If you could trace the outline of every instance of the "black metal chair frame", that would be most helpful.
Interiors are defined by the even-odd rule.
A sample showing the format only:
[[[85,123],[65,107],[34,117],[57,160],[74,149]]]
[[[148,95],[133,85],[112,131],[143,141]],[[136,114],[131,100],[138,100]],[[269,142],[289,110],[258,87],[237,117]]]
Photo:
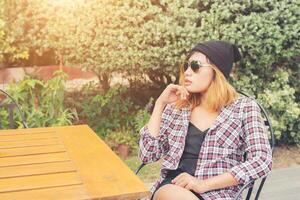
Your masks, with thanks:
[[[271,138],[270,139],[270,145],[272,150],[272,154],[273,154],[275,143],[275,137],[271,122],[271,121],[266,111],[262,106],[261,104],[257,102],[255,98],[254,98],[242,91],[239,91],[237,92],[252,99],[257,103],[261,110],[263,115],[265,118],[265,125],[268,126],[268,130],[270,134]],[[249,188],[247,193],[246,200],[250,200],[255,182],[256,181],[253,181],[249,182],[244,185],[243,186],[236,195],[234,199],[234,200],[238,200],[244,191],[245,189]],[[258,200],[259,196],[261,192],[267,177],[263,177],[265,178],[261,178],[261,181],[258,188],[257,192],[255,196],[255,200]],[[143,163],[142,163],[138,168],[135,173],[136,174],[138,174],[141,169],[147,164]]]
[[[24,128],[28,128],[28,126],[25,119],[24,114],[21,109],[17,102],[15,100],[11,95],[4,91],[5,90],[0,89],[0,92],[4,93],[10,100],[11,98],[12,103],[8,103],[0,102],[0,108],[3,107],[7,109],[9,114],[9,127],[12,129],[16,128],[15,127],[14,119],[14,115],[13,110],[16,108],[18,112],[21,117],[21,121]],[[0,123],[0,129],[2,128]]]

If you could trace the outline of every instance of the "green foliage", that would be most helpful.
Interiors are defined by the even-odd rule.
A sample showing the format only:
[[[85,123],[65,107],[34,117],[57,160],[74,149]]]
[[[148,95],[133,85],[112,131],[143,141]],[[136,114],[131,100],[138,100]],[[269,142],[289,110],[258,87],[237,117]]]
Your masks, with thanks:
[[[194,42],[198,40],[198,30],[195,22],[199,14],[195,6],[196,1],[162,1],[155,3],[148,0],[143,0],[123,1],[117,0],[103,1],[94,0],[86,2],[88,3],[76,13],[80,19],[78,28],[76,33],[78,39],[71,53],[69,54],[67,59],[72,63],[80,64],[83,68],[92,70],[98,74],[102,82],[106,76],[110,80],[113,72],[120,72],[129,79],[133,73],[136,76],[146,72],[157,84],[165,83],[166,77],[171,81],[170,75],[175,75],[177,66],[182,55]],[[86,13],[89,13],[91,17],[86,17]]]
[[[299,79],[300,64],[295,62],[295,57],[300,55],[300,45],[299,36],[300,28],[299,24],[300,16],[300,3],[296,0],[269,0],[265,1],[259,0],[252,1],[248,0],[244,2],[227,0],[206,0],[202,2],[201,22],[202,36],[206,39],[221,39],[231,41],[239,45],[243,55],[243,60],[235,69],[231,81],[237,89],[246,91],[250,94],[254,94],[261,102],[271,116],[277,138],[280,142],[299,143],[300,131],[299,126],[300,108],[299,104],[300,100]]]
[[[141,109],[139,106],[135,105],[130,96],[128,96],[128,88],[117,85],[106,92],[100,91],[98,85],[94,83],[90,83],[85,85],[79,93],[69,95],[68,102],[68,107],[75,107],[78,114],[79,122],[77,123],[86,123],[93,128],[99,136],[106,140],[112,149],[116,149],[118,144],[125,144],[129,146],[134,152],[137,148],[139,136],[138,134],[143,125],[148,122],[150,115],[149,110],[153,103],[153,99],[150,99],[150,101],[146,107]]]
[[[159,85],[172,81],[170,77],[178,72],[177,68],[183,53],[187,51],[192,45],[199,40],[199,29],[196,22],[199,16],[196,6],[198,1],[192,0],[182,1],[176,0],[160,1],[138,0],[127,1],[115,0],[107,0],[71,1],[69,4],[46,0],[25,2],[15,0],[5,3],[6,31],[12,39],[13,43],[23,47],[28,51],[41,55],[53,50],[60,64],[72,64],[97,73],[103,86],[108,84],[113,76],[112,72],[120,72],[129,78],[133,78],[131,74],[138,75],[148,73],[149,77]],[[8,19],[12,17],[18,20],[12,21]],[[18,31],[9,33],[9,29]]]
[[[5,109],[0,109],[0,115],[1,123],[0,121],[1,125],[1,128],[5,128],[4,129],[9,127],[9,114],[7,110]]]
[[[70,109],[64,107],[64,103],[65,99],[64,98],[65,94],[64,87],[66,77],[65,73],[61,71],[57,71],[54,78],[53,78],[47,82],[42,81],[28,77],[22,81],[17,84],[13,84],[8,86],[7,92],[12,95],[21,107],[24,114],[29,127],[42,127],[57,126],[68,125],[72,124],[73,114]],[[20,119],[20,116],[16,114],[16,118],[18,127],[22,127]],[[1,111],[1,119],[8,119],[3,116],[8,114],[5,111]],[[4,124],[3,128],[7,128],[7,124]],[[6,101],[10,101],[8,98]]]
[[[131,151],[137,151],[138,147],[138,142],[137,144],[138,138],[136,134],[135,135],[132,131],[126,130],[121,130],[123,129],[116,131],[109,131],[105,140],[110,146],[113,150],[115,150],[119,144],[123,144],[129,146]]]
[[[4,62],[8,63],[13,62],[24,59],[28,59],[29,53],[29,43],[24,42],[24,40],[26,33],[24,21],[23,17],[19,18],[18,16],[19,11],[21,10],[24,3],[18,0],[12,1],[0,0],[0,63]]]
[[[117,85],[106,92],[100,91],[93,84],[89,84],[83,88],[81,92],[75,96],[69,99],[69,105],[75,107],[77,111],[79,119],[87,119],[86,123],[90,126],[103,138],[105,138],[109,131],[115,131],[120,129],[125,128],[129,129],[133,127],[133,114],[137,108],[126,94],[127,88]]]
[[[299,105],[295,101],[295,89],[288,85],[289,77],[289,71],[279,70],[274,74],[274,81],[266,84],[266,86],[261,94],[259,94],[258,99],[264,102],[264,107],[268,110],[270,114],[271,120],[275,129],[275,136],[279,139],[283,139],[287,142],[293,142],[300,143],[300,135],[298,135],[300,122],[299,123],[300,109]]]
[[[167,84],[178,80],[178,66],[184,55],[195,43],[211,39],[227,40],[238,44],[243,54],[243,59],[235,69],[230,80],[237,89],[245,91],[257,97],[267,109],[271,116],[278,142],[296,143],[300,144],[299,112],[300,92],[300,65],[294,58],[300,55],[299,25],[300,17],[300,4],[298,0],[247,0],[243,1],[233,0],[205,0],[201,1],[193,0],[162,0],[158,1],[140,0],[125,1],[121,0],[77,0],[68,2],[43,0],[39,1],[26,1],[16,0],[8,1],[0,0],[0,60],[13,61],[28,58],[28,52],[34,52],[40,56],[52,50],[55,54],[57,61],[63,64],[69,64],[96,72],[101,82],[104,92],[86,94],[85,99],[78,101],[76,105],[80,119],[86,119],[90,125],[102,136],[106,135],[108,130],[117,130],[123,127],[129,127],[136,131],[147,119],[146,111],[141,111],[134,116],[135,112],[131,101],[125,91],[121,92],[123,96],[119,96],[119,92],[109,89],[111,80],[115,73],[120,73],[129,80],[131,88],[145,89],[139,82],[145,82],[158,88],[157,93]],[[37,82],[32,84],[41,85]],[[150,83],[145,80],[150,79]]]
[[[148,104],[146,105],[144,109],[139,109],[135,115],[134,120],[134,132],[139,133],[139,131],[149,120],[151,115],[150,113],[150,109],[153,105],[154,99],[152,98],[150,98],[150,100]]]

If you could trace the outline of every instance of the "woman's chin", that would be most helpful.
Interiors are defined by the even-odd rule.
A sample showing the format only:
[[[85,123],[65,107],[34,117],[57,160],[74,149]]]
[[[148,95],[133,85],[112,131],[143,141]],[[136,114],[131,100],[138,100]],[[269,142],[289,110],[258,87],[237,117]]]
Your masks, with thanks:
[[[196,88],[191,85],[185,85],[186,90],[190,93],[201,93],[205,92],[205,89],[203,88]]]
[[[194,88],[190,85],[192,84],[185,84],[184,86],[188,91],[192,89]]]
[[[198,91],[194,88],[188,85],[188,86],[185,87],[188,92],[191,93],[197,93]]]

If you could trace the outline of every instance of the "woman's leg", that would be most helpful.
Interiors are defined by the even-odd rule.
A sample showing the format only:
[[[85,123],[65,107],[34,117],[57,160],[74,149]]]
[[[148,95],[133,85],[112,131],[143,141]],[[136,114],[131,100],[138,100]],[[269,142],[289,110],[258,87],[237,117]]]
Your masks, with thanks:
[[[199,198],[195,196],[192,192],[186,189],[176,185],[170,184],[166,184],[158,189],[154,194],[153,200],[183,200],[181,199],[188,200],[199,200]]]

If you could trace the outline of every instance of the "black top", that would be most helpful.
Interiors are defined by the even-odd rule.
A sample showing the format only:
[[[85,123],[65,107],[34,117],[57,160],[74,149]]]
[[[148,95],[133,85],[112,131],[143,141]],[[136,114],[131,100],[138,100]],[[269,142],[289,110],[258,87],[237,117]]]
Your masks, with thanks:
[[[200,130],[190,122],[189,125],[187,135],[186,137],[184,150],[177,169],[175,170],[169,170],[166,177],[162,182],[156,189],[153,194],[151,198],[151,200],[153,200],[154,193],[161,187],[166,184],[170,184],[172,180],[173,179],[177,176],[183,172],[186,172],[194,176],[195,171],[198,158],[200,149],[203,142],[206,134],[209,129],[202,131]],[[200,199],[198,200],[203,200],[203,199],[200,194],[197,193],[193,191],[190,192],[192,192]]]
[[[195,171],[200,149],[203,142],[206,134],[209,129],[202,131],[190,122],[189,125],[187,134],[185,144],[184,150],[177,169],[175,170],[170,170],[168,174],[169,177],[170,175],[173,177],[183,172],[186,172],[194,176]]]

